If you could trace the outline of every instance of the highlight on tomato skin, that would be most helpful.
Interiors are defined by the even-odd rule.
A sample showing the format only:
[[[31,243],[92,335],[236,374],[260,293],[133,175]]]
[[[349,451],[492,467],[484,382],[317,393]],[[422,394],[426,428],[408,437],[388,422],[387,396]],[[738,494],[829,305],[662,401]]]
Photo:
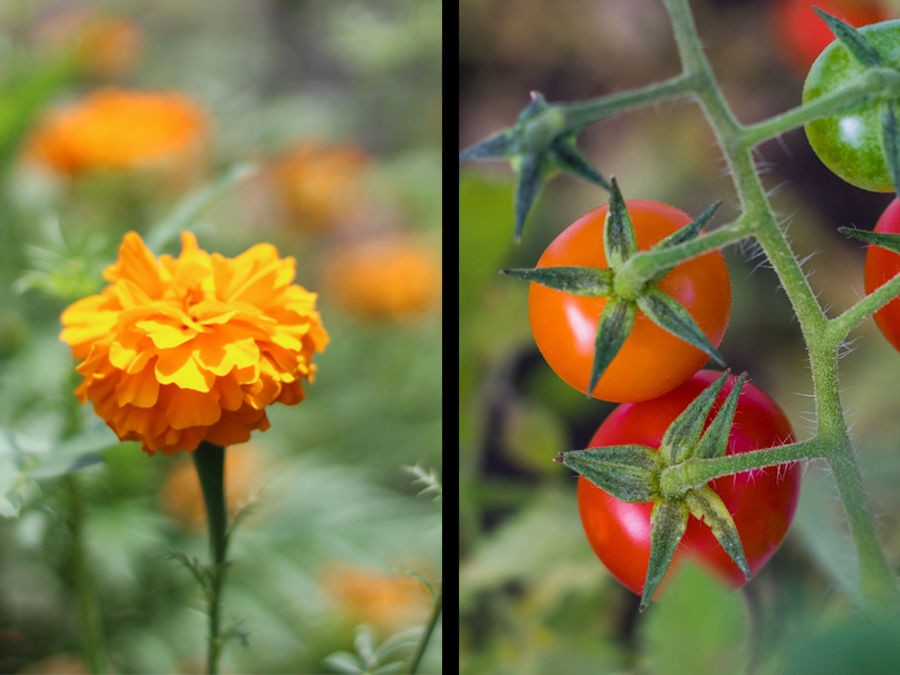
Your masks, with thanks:
[[[596,398],[613,402],[636,401],[654,398],[680,385],[701,368],[709,358],[706,354],[656,325],[639,310],[631,333],[590,394]],[[607,299],[572,295],[531,282],[529,293],[529,316],[534,338],[540,352],[553,371],[570,386],[582,392],[587,392],[594,357],[596,326]],[[685,308],[715,347],[723,339],[730,315],[731,301],[730,274],[720,251],[712,251],[677,265],[658,285]],[[536,268],[567,265],[608,268],[603,245],[603,229],[608,206],[601,206],[578,219],[551,242],[537,262]],[[625,200],[634,227],[639,250],[645,250],[694,220],[691,216],[669,205],[649,200]]]
[[[769,22],[778,47],[785,60],[792,64],[799,74],[805,74],[817,57],[835,38],[825,22],[814,13],[813,8],[817,7],[855,27],[859,27],[887,20],[893,16],[891,9],[884,3],[871,0],[774,0],[771,4],[769,14]]]
[[[752,575],[756,574],[772,557],[780,545],[793,518],[799,496],[801,464],[792,463],[727,476],[711,482],[710,486],[721,497],[736,523]],[[618,581],[638,595],[642,594],[650,555],[650,516],[653,503],[627,503],[617,500],[584,478],[578,477],[578,505],[583,528],[590,544],[599,559]],[[678,389],[654,400],[623,404],[617,407],[599,427],[587,447],[634,444],[658,448],[667,427],[720,373],[703,369]],[[794,437],[789,421],[775,401],[752,383],[745,383],[741,390],[726,454],[735,454],[794,442]],[[690,556],[733,589],[746,583],[745,577],[704,524],[692,517],[662,587],[681,558]],[[730,375],[710,415],[711,420],[738,378]]]
[[[867,293],[871,293],[900,272],[900,254],[870,244],[867,249],[864,271],[865,289]],[[879,330],[896,350],[900,351],[900,298],[896,298],[875,313],[874,317]],[[873,232],[887,234],[900,234],[900,199],[895,198],[888,206],[877,222]]]

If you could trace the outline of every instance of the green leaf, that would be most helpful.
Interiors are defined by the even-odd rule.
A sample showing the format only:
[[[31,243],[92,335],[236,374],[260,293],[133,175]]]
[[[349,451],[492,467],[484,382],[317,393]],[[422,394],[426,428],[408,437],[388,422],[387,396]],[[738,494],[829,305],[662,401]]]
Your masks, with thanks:
[[[900,135],[897,130],[897,124],[896,111],[893,102],[887,102],[882,118],[883,128],[883,142],[886,165],[893,184],[895,188],[895,194],[900,197]]]
[[[644,611],[648,607],[657,588],[668,570],[672,560],[686,530],[689,515],[687,507],[682,502],[674,500],[664,500],[656,503],[651,513],[651,538],[650,555],[645,583],[640,604],[640,611]]]
[[[695,518],[702,521],[711,529],[712,533],[749,581],[751,574],[737,528],[727,508],[715,491],[709,485],[689,491],[685,497],[685,504]]]
[[[676,301],[657,287],[652,287],[637,298],[637,305],[640,310],[659,326],[707,354],[720,366],[725,366],[725,361],[696,323],[691,315]]]
[[[537,283],[549,288],[580,296],[593,297],[606,297],[612,292],[612,274],[610,270],[597,268],[570,266],[553,266],[555,267],[503,269],[501,273],[519,279]]]
[[[694,450],[693,457],[703,459],[725,456],[727,445],[740,392],[746,379],[746,373],[742,373],[739,377],[722,406]]]
[[[814,11],[825,21],[831,31],[860,63],[867,67],[884,66],[884,60],[874,47],[854,28],[840,19],[827,13],[816,7],[812,7]]]
[[[667,428],[660,445],[660,454],[667,465],[679,463],[692,456],[712,407],[729,374],[725,372],[703,390]]]
[[[636,237],[631,219],[615,178],[613,178],[611,187],[609,205],[604,227],[604,244],[606,259],[610,269],[616,270],[636,252],[637,248]]]
[[[235,186],[257,173],[259,169],[259,165],[249,162],[245,162],[232,167],[219,178],[189,195],[177,204],[171,213],[165,218],[152,226],[145,239],[148,247],[152,250],[157,251],[163,249],[167,243],[176,239],[182,230],[187,229],[202,211],[229,191]]]
[[[591,375],[586,394],[591,395],[603,374],[624,343],[630,333],[633,326],[636,314],[636,308],[633,302],[613,298],[607,302],[599,318],[595,340],[595,349]]]
[[[658,496],[658,475],[662,465],[659,454],[648,447],[637,445],[623,445],[592,448],[561,453],[555,460],[583,476],[595,485],[621,501],[633,503],[649,502]]]
[[[879,233],[867,230],[845,227],[839,227],[838,229],[841,233],[855,238],[867,243],[892,251],[896,253],[900,253],[900,234],[891,234]]]

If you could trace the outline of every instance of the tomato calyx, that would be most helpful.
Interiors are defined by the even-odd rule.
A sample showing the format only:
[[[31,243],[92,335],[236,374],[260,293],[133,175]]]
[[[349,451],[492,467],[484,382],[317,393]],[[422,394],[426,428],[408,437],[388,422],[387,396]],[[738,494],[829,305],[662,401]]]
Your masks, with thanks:
[[[847,227],[838,227],[838,231],[848,236],[853,237],[864,242],[896,253],[900,253],[900,234],[889,234]]]
[[[507,158],[519,175],[515,195],[515,216],[514,237],[516,244],[520,242],[525,220],[541,188],[546,181],[562,172],[570,173],[608,190],[610,185],[606,178],[595,169],[577,147],[577,136],[584,129],[585,124],[571,125],[561,107],[548,104],[543,95],[537,92],[531,92],[531,102],[521,112],[515,125],[491,136],[463,150],[459,156],[459,161],[499,158]]]
[[[734,520],[719,495],[708,484],[691,482],[689,468],[692,462],[724,456],[741,389],[746,379],[745,373],[740,376],[716,414],[707,425],[707,419],[730,374],[726,371],[700,393],[668,427],[657,450],[641,445],[625,445],[591,448],[560,453],[554,460],[572,469],[598,487],[623,502],[653,502],[650,524],[650,557],[640,604],[641,611],[647,607],[670,565],[685,533],[690,514],[704,523],[748,580],[752,574]]]
[[[640,257],[634,227],[616,179],[612,177],[609,206],[603,229],[603,246],[608,268],[569,266],[505,269],[501,273],[567,293],[607,300],[598,318],[594,341],[594,355],[587,393],[592,392],[630,334],[639,310],[658,326],[704,352],[722,367],[725,362],[715,347],[688,311],[672,297],[659,288],[658,283],[672,270],[672,266],[646,271],[629,263]],[[654,245],[650,251],[663,250],[697,237],[719,206],[716,202],[695,220]]]

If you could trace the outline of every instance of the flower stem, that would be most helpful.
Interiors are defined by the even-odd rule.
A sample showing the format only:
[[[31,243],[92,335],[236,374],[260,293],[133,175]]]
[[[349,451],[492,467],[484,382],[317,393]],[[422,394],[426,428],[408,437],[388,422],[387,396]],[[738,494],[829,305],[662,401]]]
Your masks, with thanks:
[[[219,672],[219,659],[223,641],[220,632],[221,599],[226,567],[227,525],[224,486],[224,448],[205,441],[193,452],[193,458],[202,489],[208,524],[210,548],[212,559],[212,573],[207,593],[209,624],[207,673],[214,675]]]
[[[410,666],[409,675],[415,675],[425,654],[428,644],[436,626],[442,611],[442,589],[436,597],[430,620],[419,642],[417,649]]]
[[[70,562],[78,599],[82,638],[89,669],[92,674],[106,673],[106,657],[99,609],[96,596],[96,587],[85,549],[84,532],[85,508],[78,474],[70,473],[64,477],[64,486],[67,503],[68,526],[70,533]]]

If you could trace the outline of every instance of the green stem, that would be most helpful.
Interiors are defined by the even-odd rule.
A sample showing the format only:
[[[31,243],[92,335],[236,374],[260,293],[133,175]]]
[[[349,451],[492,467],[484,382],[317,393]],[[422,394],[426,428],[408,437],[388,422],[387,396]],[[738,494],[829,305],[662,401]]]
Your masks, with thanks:
[[[832,319],[828,327],[830,340],[836,345],[841,342],[852,329],[897,297],[900,292],[900,274],[898,274],[838,316]]]
[[[69,473],[63,479],[67,503],[67,516],[71,539],[70,544],[70,562],[78,600],[82,638],[89,669],[92,674],[106,673],[106,658],[100,614],[96,594],[96,587],[85,547],[84,533],[85,509],[79,478],[76,473]]]
[[[442,590],[437,595],[429,622],[420,640],[416,651],[410,665],[409,675],[415,675],[417,672],[426,651],[429,643],[442,611],[442,597],[443,593]]]
[[[878,68],[869,70],[845,86],[827,93],[816,99],[761,122],[743,127],[740,140],[743,145],[749,148],[814,120],[829,117],[848,111],[865,102],[871,100],[873,96],[900,95],[900,73],[890,68]]]
[[[207,591],[209,624],[207,673],[213,675],[219,672],[219,660],[222,644],[220,620],[222,590],[224,582],[226,566],[227,524],[224,484],[224,462],[225,448],[205,441],[192,454],[201,486],[207,515],[211,556],[213,561],[210,585]]]
[[[696,86],[697,81],[694,75],[688,73],[643,87],[611,95],[574,103],[556,104],[564,112],[567,127],[573,129],[581,128],[605,116],[665,100],[690,95]]]

